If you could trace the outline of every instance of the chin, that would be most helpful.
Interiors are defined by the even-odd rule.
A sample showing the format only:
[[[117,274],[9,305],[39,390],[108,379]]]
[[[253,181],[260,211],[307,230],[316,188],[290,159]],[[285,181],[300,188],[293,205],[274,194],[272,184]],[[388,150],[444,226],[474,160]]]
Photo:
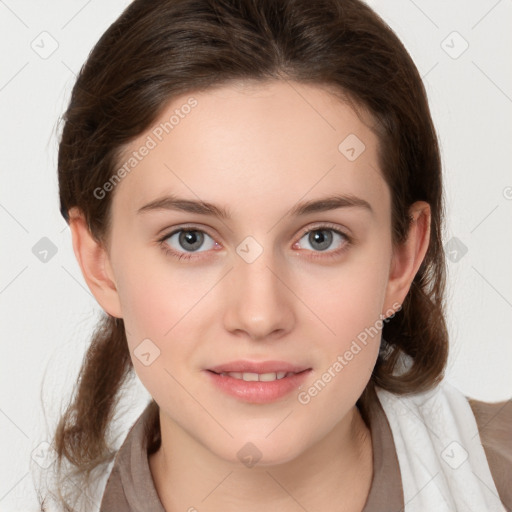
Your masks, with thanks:
[[[261,433],[253,436],[245,435],[228,440],[226,445],[222,446],[208,446],[211,452],[228,462],[238,465],[244,465],[249,468],[256,467],[270,467],[285,464],[299,457],[308,447],[304,445],[299,445],[287,435],[287,444],[277,437],[273,439],[261,437]]]

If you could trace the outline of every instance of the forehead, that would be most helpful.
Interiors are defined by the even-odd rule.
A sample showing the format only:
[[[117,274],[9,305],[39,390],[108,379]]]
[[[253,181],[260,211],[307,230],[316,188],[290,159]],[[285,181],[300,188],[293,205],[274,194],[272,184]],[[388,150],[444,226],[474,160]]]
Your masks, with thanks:
[[[381,202],[388,192],[377,163],[378,139],[370,127],[371,117],[362,113],[358,114],[347,104],[323,87],[282,81],[272,81],[264,83],[241,82],[176,97],[168,104],[150,128],[126,147],[118,165],[128,171],[116,187],[113,208],[124,208],[124,214],[134,214],[139,207],[165,193],[171,193],[192,199],[202,199],[213,203],[234,205],[230,210],[247,209],[249,205],[255,205],[252,214],[272,204],[291,203],[335,192],[346,193],[364,197],[369,202]]]

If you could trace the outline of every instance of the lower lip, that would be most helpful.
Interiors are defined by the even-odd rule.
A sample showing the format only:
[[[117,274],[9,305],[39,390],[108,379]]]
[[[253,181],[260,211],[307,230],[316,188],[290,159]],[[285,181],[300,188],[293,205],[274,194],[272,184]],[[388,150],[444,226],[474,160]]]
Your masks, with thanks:
[[[309,374],[311,370],[309,369],[297,374],[272,381],[246,381],[227,376],[220,375],[208,370],[206,372],[214,384],[227,394],[246,402],[263,404],[275,401],[287,395],[298,388],[302,384]]]

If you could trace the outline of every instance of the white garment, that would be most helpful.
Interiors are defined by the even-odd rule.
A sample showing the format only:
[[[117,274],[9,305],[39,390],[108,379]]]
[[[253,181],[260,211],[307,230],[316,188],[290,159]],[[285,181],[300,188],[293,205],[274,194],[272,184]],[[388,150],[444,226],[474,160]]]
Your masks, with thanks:
[[[376,391],[391,428],[399,462],[404,494],[405,512],[507,512],[498,494],[481,441],[474,415],[466,397],[444,379],[440,384],[430,391],[407,396],[398,396],[376,386]]]

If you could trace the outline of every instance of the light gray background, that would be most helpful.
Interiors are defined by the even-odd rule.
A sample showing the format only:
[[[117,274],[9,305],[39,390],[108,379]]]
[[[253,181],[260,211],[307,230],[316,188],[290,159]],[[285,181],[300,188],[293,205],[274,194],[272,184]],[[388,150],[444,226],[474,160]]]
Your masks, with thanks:
[[[2,340],[0,414],[0,508],[1,512],[37,510],[29,464],[31,459],[44,465],[52,462],[41,443],[49,439],[48,428],[53,429],[61,403],[75,379],[99,309],[85,284],[72,250],[70,232],[58,211],[56,164],[57,160],[57,118],[64,112],[75,76],[98,38],[129,3],[125,0],[54,0],[50,2],[0,0],[0,123],[1,157],[0,222],[2,233],[0,296]],[[511,342],[512,282],[512,181],[510,148],[512,140],[512,69],[510,65],[512,0],[433,1],[419,0],[372,1],[368,2],[398,34],[414,59],[426,85],[442,149],[447,203],[447,226],[444,238],[454,261],[449,261],[448,317],[451,340],[451,352],[447,376],[463,393],[482,400],[497,401],[512,397],[512,346]],[[149,395],[136,380],[126,401],[128,412],[124,425],[129,425],[137,417]],[[31,250],[45,236],[55,245],[57,253],[42,263]],[[40,401],[45,403],[45,418]]]

